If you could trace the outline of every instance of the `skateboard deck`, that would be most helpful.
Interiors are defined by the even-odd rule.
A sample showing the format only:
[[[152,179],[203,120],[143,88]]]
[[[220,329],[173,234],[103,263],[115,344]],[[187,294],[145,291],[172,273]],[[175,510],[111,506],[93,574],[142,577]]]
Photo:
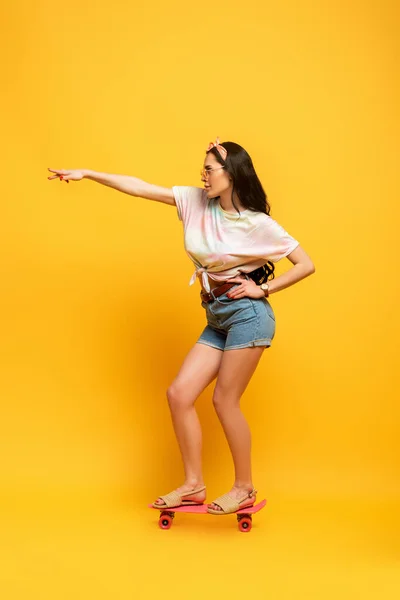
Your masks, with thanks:
[[[207,512],[208,503],[203,504],[190,505],[168,508],[157,508],[150,504],[148,506],[149,508],[160,511],[160,517],[158,523],[160,528],[166,530],[171,528],[175,513],[206,514],[212,516],[227,516],[225,515],[216,515]],[[236,512],[231,514],[237,516],[238,527],[241,532],[249,532],[252,527],[252,515],[256,513],[265,507],[267,500],[265,499],[260,502],[250,507],[240,509]]]

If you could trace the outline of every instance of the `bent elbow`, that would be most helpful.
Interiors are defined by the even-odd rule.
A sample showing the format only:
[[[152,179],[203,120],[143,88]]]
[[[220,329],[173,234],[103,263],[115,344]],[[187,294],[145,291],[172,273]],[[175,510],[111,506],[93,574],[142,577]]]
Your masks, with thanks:
[[[311,274],[315,273],[316,269],[314,263],[311,263],[307,265],[307,275],[311,275]]]

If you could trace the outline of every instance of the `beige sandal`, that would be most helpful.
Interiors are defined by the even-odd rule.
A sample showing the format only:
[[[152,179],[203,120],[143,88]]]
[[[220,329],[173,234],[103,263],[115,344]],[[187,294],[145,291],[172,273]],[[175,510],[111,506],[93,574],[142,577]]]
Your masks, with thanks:
[[[207,508],[207,512],[218,515],[234,513],[243,508],[248,508],[254,505],[255,497],[257,490],[253,489],[252,491],[248,493],[238,500],[229,495],[228,493],[221,496],[212,502],[221,507],[222,510],[217,510],[210,508],[210,504]],[[242,506],[240,505],[247,499],[252,497],[254,495],[254,503]]]
[[[186,501],[181,499],[187,496],[193,496],[201,492],[206,489],[206,485],[201,487],[187,492],[182,492],[180,493],[175,490],[166,495],[158,496],[163,500],[164,504],[159,504],[155,502],[152,505],[153,507],[163,509],[172,508],[181,506],[200,505],[204,504],[204,502]]]

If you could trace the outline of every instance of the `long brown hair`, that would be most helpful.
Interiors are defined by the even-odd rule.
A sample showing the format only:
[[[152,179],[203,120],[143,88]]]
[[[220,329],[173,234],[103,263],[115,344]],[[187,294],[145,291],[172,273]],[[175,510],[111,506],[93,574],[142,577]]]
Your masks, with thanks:
[[[247,209],[257,212],[262,212],[269,215],[271,208],[266,194],[254,168],[251,157],[243,147],[236,143],[228,141],[220,144],[227,150],[227,155],[226,160],[223,160],[217,148],[213,147],[205,154],[212,153],[216,159],[230,176],[232,180],[232,204],[238,213],[240,219],[240,211],[234,201],[234,191],[239,198],[242,205]],[[247,274],[259,285],[265,282],[269,278],[273,279],[275,266],[271,261],[267,261],[263,266]]]

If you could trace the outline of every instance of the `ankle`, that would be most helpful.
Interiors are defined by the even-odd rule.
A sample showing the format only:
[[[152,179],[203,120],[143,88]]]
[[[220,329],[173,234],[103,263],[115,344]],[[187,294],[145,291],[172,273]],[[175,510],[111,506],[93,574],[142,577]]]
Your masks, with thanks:
[[[238,480],[236,480],[233,485],[234,488],[240,490],[249,491],[249,492],[254,489],[254,487],[251,481],[249,482],[245,482]]]
[[[204,482],[202,478],[187,478],[186,480],[185,478],[184,486],[195,489],[204,486]]]

